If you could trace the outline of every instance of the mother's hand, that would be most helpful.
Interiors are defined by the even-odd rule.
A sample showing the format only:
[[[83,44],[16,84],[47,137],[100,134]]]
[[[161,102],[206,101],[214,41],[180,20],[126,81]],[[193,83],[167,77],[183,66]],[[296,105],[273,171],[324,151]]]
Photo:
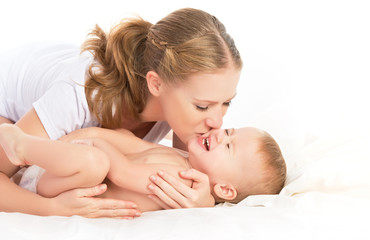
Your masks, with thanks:
[[[207,175],[201,172],[194,169],[189,170],[180,172],[180,177],[187,179],[194,180],[191,188],[187,186],[174,177],[167,173],[160,170],[157,175],[160,176],[152,180],[151,178],[152,183],[148,187],[150,191],[154,194],[148,196],[163,208],[165,209],[178,208],[207,207],[214,207],[215,201],[211,193],[209,180]]]
[[[95,187],[82,189],[76,189],[65,192],[52,199],[53,203],[53,208],[55,215],[70,216],[74,215],[78,215],[90,218],[107,217],[129,219],[142,215],[137,208],[136,204],[130,201],[117,200],[111,199],[97,198],[93,197],[99,195],[106,191],[107,187],[104,183]]]

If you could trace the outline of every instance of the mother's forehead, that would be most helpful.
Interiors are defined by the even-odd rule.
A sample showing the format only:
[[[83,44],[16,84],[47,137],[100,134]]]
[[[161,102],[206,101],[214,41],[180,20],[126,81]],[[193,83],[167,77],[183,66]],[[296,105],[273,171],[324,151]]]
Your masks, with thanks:
[[[197,73],[187,76],[183,81],[179,82],[177,86],[181,86],[195,90],[201,91],[206,89],[210,93],[218,94],[227,92],[229,94],[235,95],[237,86],[240,76],[240,72],[234,70],[228,69],[224,69],[213,73]],[[210,89],[219,89],[219,91],[215,92],[210,91]]]

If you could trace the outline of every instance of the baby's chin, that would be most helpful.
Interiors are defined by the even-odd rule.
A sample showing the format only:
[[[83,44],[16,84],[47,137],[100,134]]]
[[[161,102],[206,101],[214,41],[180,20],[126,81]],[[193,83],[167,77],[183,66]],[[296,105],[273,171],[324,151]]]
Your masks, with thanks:
[[[191,154],[192,158],[196,158],[201,152],[202,150],[200,146],[199,147],[198,139],[196,138],[194,138],[190,140],[187,145],[187,149],[190,157]]]
[[[193,138],[189,140],[187,144],[187,151],[190,153],[194,151],[194,146],[195,148],[194,144],[196,144],[196,140]]]

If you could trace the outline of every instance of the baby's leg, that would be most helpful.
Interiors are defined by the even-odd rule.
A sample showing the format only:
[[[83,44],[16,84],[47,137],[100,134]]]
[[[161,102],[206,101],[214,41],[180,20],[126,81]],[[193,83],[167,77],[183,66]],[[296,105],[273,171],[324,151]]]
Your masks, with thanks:
[[[97,185],[103,181],[109,170],[110,163],[106,154],[101,150],[95,147],[79,144],[74,144],[60,141],[56,141],[37,137],[26,134],[14,125],[1,124],[0,129],[0,142],[6,151],[8,156],[13,162],[21,165],[25,163],[32,165],[37,165],[47,170],[40,179],[37,189],[40,194],[47,197],[53,197],[67,190],[82,187],[89,187]]]
[[[67,190],[83,187],[91,187],[101,183],[105,178],[109,170],[110,162],[106,154],[101,150],[95,147],[81,144],[74,144],[58,141],[48,141],[48,144],[44,146],[49,150],[41,152],[40,159],[46,155],[50,156],[43,162],[39,161],[39,166],[43,167],[46,171],[40,179],[37,188],[37,192],[41,195],[47,197],[53,197]]]
[[[8,158],[11,163],[17,166],[21,166],[26,165],[25,160],[23,155],[22,142],[22,141],[26,136],[21,129],[20,129],[16,126],[17,125],[4,123],[0,125],[0,144],[2,147]]]
[[[9,177],[13,177],[13,180],[17,180],[15,178],[17,175],[17,178],[21,174],[15,175],[19,169],[19,167],[10,162],[5,152],[0,143],[0,170],[2,174],[4,174]],[[15,123],[6,118],[2,117],[0,117],[0,125],[5,124],[13,124]],[[1,132],[0,134],[1,136]]]
[[[32,152],[35,156],[40,155],[38,159],[43,161],[38,161],[38,165],[47,170],[40,179],[37,188],[37,192],[41,195],[47,197],[53,197],[67,190],[83,187],[92,187],[102,182],[105,178],[109,170],[110,162],[106,154],[101,150],[95,147],[81,144],[75,144],[59,141],[44,141],[43,143],[45,150],[43,151]],[[35,148],[31,148],[29,154],[38,146],[33,147]]]
[[[91,146],[79,144],[74,144],[57,141],[53,141],[60,143],[58,147],[60,149],[55,149],[57,146],[48,146],[52,149],[59,155],[50,156],[48,163],[54,167],[49,171],[47,170],[40,179],[37,188],[38,195],[39,194],[46,197],[54,197],[67,190],[84,187],[91,187],[101,183],[107,175],[110,167],[110,162],[106,154],[98,148]],[[44,164],[45,168],[48,165]]]

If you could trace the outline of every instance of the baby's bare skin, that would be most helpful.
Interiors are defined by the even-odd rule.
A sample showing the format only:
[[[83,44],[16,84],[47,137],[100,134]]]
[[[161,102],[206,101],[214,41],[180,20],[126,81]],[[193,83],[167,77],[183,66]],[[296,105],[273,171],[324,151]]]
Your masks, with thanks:
[[[0,125],[0,144],[8,157],[9,161],[13,164],[17,166],[22,166],[26,165],[25,159],[24,159],[23,155],[23,151],[21,147],[21,144],[18,144],[20,139],[23,139],[23,135],[25,135],[16,125],[12,124],[6,124],[6,123]]]

